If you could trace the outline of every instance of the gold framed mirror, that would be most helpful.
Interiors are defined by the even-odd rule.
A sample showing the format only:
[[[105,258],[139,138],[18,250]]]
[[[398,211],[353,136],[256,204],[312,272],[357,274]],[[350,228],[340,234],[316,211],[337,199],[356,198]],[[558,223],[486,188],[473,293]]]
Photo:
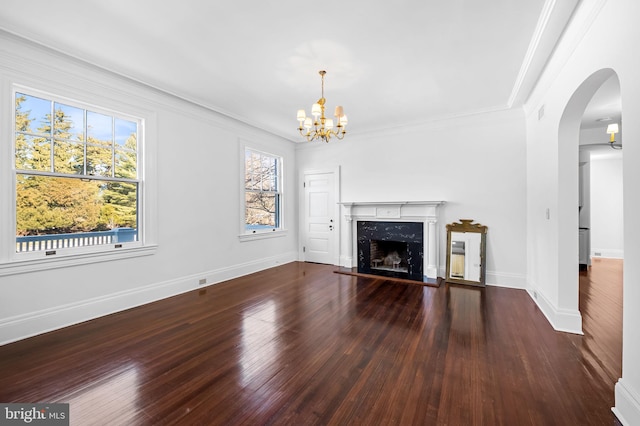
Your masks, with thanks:
[[[455,222],[451,224],[446,224],[447,234],[447,247],[446,282],[478,286],[485,286],[485,280],[486,236],[488,227],[478,224],[473,224],[473,219],[460,219],[459,223]]]

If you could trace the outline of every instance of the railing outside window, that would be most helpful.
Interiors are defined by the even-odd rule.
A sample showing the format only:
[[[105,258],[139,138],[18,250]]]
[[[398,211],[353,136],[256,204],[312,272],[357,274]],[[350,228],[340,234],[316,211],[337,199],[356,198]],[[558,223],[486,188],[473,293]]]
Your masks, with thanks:
[[[59,234],[28,236],[16,237],[16,252],[27,252],[45,250],[52,250],[64,248],[68,248],[120,243],[137,241],[137,230],[132,228],[117,228],[112,230],[106,231],[66,234]]]

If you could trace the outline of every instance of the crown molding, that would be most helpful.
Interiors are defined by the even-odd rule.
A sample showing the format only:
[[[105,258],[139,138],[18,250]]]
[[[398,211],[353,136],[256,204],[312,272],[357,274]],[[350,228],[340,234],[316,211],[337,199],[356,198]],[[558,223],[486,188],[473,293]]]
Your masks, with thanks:
[[[86,71],[100,73],[111,79],[124,80],[133,87],[146,90],[147,94],[140,90],[135,94],[146,101],[165,106],[183,114],[184,109],[179,106],[167,102],[167,97],[198,108],[210,115],[214,114],[213,120],[220,124],[234,122],[243,130],[249,128],[294,143],[295,139],[289,135],[282,134],[274,129],[259,125],[222,109],[213,107],[199,100],[178,94],[155,85],[151,84],[80,57],[66,52],[56,47],[35,41],[33,37],[18,34],[6,29],[0,28],[0,39],[6,39],[18,43],[25,44],[30,48],[39,53],[67,61],[65,67],[57,66],[52,63],[47,62],[46,68],[69,74],[68,64],[72,64],[82,71],[72,73],[75,78],[86,80],[89,85],[101,88],[104,93],[119,93],[124,100],[132,92],[115,84],[106,83],[86,78]],[[2,62],[3,68],[19,73],[24,73],[25,65],[34,64],[41,66],[43,61],[12,52],[6,49],[0,50],[0,57],[9,59]],[[32,78],[40,78],[40,75],[32,75]],[[212,120],[211,115],[207,119]]]
[[[608,0],[580,0],[575,8],[571,17],[561,36],[557,41],[555,49],[542,70],[537,80],[524,100],[523,106],[527,117],[537,112],[546,93],[572,55],[580,44],[595,21]]]
[[[541,13],[536,27],[512,90],[507,105],[511,106],[524,103],[537,83],[551,57],[554,55],[556,47],[569,24],[581,0],[546,0]]]

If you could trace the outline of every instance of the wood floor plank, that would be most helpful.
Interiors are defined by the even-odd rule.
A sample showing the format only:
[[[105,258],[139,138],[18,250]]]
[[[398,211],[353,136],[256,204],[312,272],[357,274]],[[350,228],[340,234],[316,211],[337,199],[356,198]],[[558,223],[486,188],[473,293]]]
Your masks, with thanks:
[[[0,402],[71,402],[71,424],[182,425],[288,424],[515,425],[612,425],[613,387],[621,373],[621,264],[603,262],[581,274],[580,308],[584,319],[585,336],[555,332],[525,291],[494,287],[478,288],[445,284],[439,287],[409,285],[388,280],[336,274],[331,266],[296,262],[0,347]]]

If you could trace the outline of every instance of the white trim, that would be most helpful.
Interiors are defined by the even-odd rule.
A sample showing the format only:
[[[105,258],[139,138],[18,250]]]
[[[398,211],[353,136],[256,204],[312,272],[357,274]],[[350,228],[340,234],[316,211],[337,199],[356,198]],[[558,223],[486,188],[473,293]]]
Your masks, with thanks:
[[[627,381],[620,378],[615,386],[615,406],[611,409],[621,423],[626,426],[636,425],[640,425],[640,394],[633,389],[627,386]]]
[[[554,330],[581,335],[583,335],[582,326],[582,318],[579,310],[557,309],[549,300],[537,287],[529,285],[527,291],[530,296],[545,316]]]
[[[539,18],[533,35],[531,39],[524,59],[520,69],[507,104],[508,107],[512,107],[521,90],[522,90],[523,83],[531,68],[532,61],[538,52],[541,39],[546,30],[557,0],[546,0]]]
[[[288,234],[288,230],[284,229],[275,229],[271,231],[264,231],[252,233],[242,234],[238,235],[239,240],[242,242],[264,239],[280,237],[284,237]]]
[[[0,320],[0,345],[5,344],[93,319],[139,306],[190,291],[205,288],[209,285],[215,284],[277,266],[297,260],[297,252],[288,252],[283,254],[245,263],[203,272],[112,294],[33,312]],[[206,276],[207,285],[200,285],[198,281]]]
[[[487,285],[506,288],[520,289],[527,290],[527,284],[526,275],[523,274],[494,271],[486,271],[485,283]]]
[[[440,251],[439,246],[440,239],[437,234],[437,224],[439,217],[439,209],[446,201],[391,201],[389,202],[340,202],[345,211],[344,217],[347,223],[346,244],[347,248],[345,257],[341,256],[341,261],[345,261],[347,267],[354,267],[354,259],[357,259],[357,232],[356,227],[359,220],[381,221],[422,222],[424,227],[423,270],[424,276],[434,279],[439,275],[439,263],[438,259]]]
[[[591,258],[605,258],[620,259],[624,259],[624,249],[611,249],[591,248]],[[595,255],[595,253],[599,253],[599,255]]]
[[[545,97],[552,82],[556,80],[560,72],[568,61],[573,53],[578,47],[598,16],[601,10],[608,0],[595,0],[587,2],[579,1],[574,10],[570,19],[560,37],[556,42],[556,47],[553,52],[553,60],[549,61],[543,68],[530,93],[526,96],[523,107],[526,116],[536,113],[543,103],[542,99]]]
[[[101,251],[90,253],[78,253],[66,256],[53,257],[14,261],[6,263],[0,263],[0,277],[18,274],[82,265],[151,255],[155,254],[157,250],[157,245],[150,245],[139,247],[114,249],[109,245],[110,251]]]

